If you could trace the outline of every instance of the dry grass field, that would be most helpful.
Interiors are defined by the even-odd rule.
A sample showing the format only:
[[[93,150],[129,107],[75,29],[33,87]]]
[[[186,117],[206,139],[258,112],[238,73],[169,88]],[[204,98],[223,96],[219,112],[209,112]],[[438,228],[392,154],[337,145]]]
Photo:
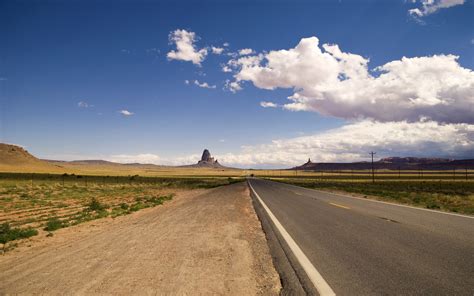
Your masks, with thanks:
[[[37,234],[48,233],[58,229],[105,217],[115,217],[128,214],[146,208],[158,206],[171,199],[179,191],[201,188],[210,188],[233,183],[243,180],[236,178],[220,177],[208,178],[204,177],[184,178],[150,178],[134,176],[130,177],[122,177],[46,174],[27,174],[1,173],[0,181],[0,250],[5,251],[15,246],[17,239],[26,238]]]

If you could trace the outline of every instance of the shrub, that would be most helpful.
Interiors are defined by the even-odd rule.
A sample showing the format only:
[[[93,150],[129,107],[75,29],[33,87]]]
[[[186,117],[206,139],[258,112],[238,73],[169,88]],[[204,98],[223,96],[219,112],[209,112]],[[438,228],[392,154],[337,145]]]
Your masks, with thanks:
[[[5,244],[10,241],[16,240],[19,239],[27,238],[38,234],[38,231],[32,228],[31,227],[22,229],[20,228],[11,228],[9,224],[7,223],[3,223],[0,227],[0,243]]]
[[[88,209],[91,211],[97,211],[95,212],[103,211],[107,208],[106,205],[105,205],[101,203],[94,197],[88,205]]]
[[[54,231],[61,228],[66,227],[66,224],[58,218],[56,217],[51,217],[46,224],[46,226],[44,229],[44,230],[49,231]]]

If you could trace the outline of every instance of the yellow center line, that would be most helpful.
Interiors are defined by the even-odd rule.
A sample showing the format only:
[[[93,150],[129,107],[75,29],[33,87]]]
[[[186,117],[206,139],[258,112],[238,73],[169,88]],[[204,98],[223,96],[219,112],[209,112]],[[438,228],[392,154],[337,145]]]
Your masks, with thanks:
[[[334,206],[346,209],[351,209],[349,207],[341,205],[334,203],[328,203]]]

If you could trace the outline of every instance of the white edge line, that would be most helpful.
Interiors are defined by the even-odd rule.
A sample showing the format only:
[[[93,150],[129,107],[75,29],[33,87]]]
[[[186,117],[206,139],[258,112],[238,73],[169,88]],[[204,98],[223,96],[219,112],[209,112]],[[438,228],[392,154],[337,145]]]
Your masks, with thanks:
[[[321,296],[331,295],[336,295],[332,289],[313,265],[293,239],[267,206],[260,197],[251,184],[250,180],[248,183],[251,189],[267,213],[286,242],[298,261],[317,290]]]
[[[290,186],[295,187],[300,189],[309,190],[322,193],[338,196],[347,198],[351,198],[360,200],[365,201],[385,204],[395,206],[408,208],[436,213],[466,218],[473,219],[474,219],[474,216],[471,216],[454,213],[445,212],[429,209],[400,204],[382,201],[371,199],[362,198],[354,196],[341,194],[328,191],[321,190],[309,188],[304,187],[286,183],[282,182],[278,182],[270,180],[266,180],[273,182]]]

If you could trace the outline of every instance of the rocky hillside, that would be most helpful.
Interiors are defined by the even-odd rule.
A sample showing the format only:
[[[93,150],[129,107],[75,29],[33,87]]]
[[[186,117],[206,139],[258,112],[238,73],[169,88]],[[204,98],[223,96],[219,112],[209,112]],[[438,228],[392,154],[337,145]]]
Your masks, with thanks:
[[[0,171],[23,172],[40,172],[44,171],[53,172],[59,171],[62,167],[47,162],[39,159],[30,154],[27,150],[19,146],[8,144],[0,143]]]

